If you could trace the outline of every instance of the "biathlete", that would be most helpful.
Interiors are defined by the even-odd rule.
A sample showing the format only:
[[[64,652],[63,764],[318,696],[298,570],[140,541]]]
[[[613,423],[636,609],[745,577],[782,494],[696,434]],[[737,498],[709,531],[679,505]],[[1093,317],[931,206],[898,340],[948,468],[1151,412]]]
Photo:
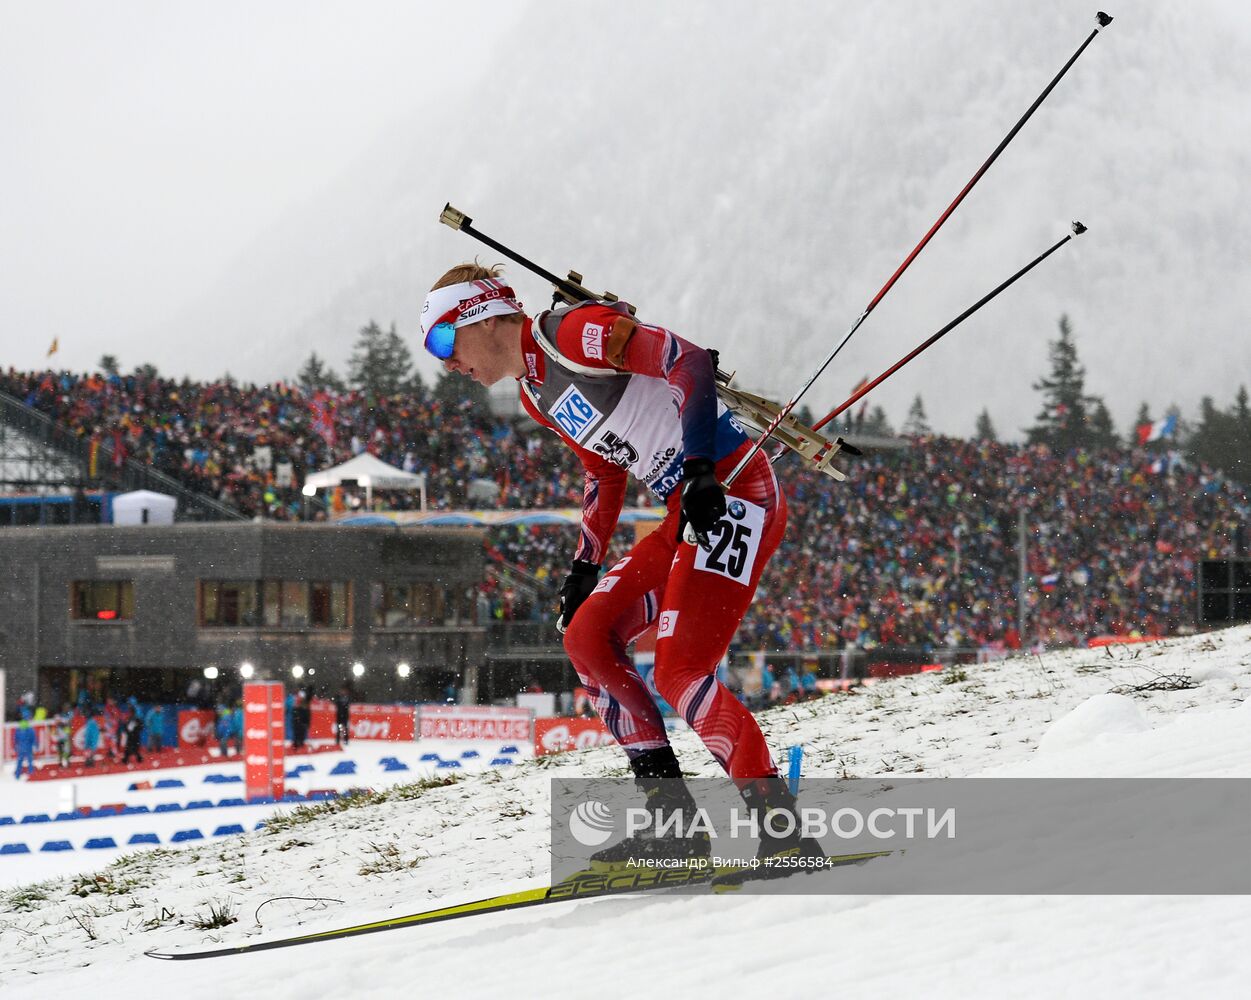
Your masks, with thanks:
[[[762,571],[785,534],[787,503],[766,455],[760,450],[726,493],[720,484],[750,447],[750,440],[716,393],[714,361],[708,351],[663,328],[638,322],[621,303],[589,301],[528,316],[497,270],[465,263],[444,273],[426,298],[420,320],[425,347],[448,371],[467,375],[487,388],[507,377],[518,379],[522,404],[533,419],[552,430],[577,454],[585,470],[581,534],[561,592],[558,623],[566,650],[600,716],[629,759],[637,783],[657,812],[694,807],[657,706],[626,650],[653,622],[658,624],[654,680],[660,695],[683,716],[736,785],[758,820],[776,808],[794,813],[795,801],[779,774],[756,720],[716,677],[716,669],[755,593]],[[629,473],[645,484],[668,509],[663,524],[600,577],[602,564],[624,503]],[[706,837],[678,843],[636,839],[617,846],[617,853],[707,854]],[[780,838],[764,833],[759,854],[821,853],[819,846],[796,835]],[[699,543],[683,544],[682,532],[689,523]],[[618,860],[609,848],[602,860]]]

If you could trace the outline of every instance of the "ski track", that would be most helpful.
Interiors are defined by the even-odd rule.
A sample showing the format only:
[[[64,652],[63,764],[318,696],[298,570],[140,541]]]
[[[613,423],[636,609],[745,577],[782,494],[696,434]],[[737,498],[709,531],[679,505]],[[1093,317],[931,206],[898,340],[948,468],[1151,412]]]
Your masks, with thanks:
[[[277,833],[259,831],[159,853],[136,853],[100,871],[137,882],[117,896],[71,896],[68,876],[40,883],[46,898],[17,911],[12,889],[0,890],[0,988],[6,998],[91,995],[109,998],[169,987],[185,1000],[255,993],[276,998],[403,995],[576,997],[612,987],[611,974],[645,974],[655,988],[694,997],[758,992],[801,997],[827,988],[851,999],[901,990],[930,996],[1241,996],[1250,973],[1251,899],[1240,896],[856,896],[863,869],[828,874],[832,894],[776,897],[647,896],[591,900],[199,963],[156,962],[144,950],[236,942],[352,924],[545,883],[548,879],[549,778],[626,773],[619,750],[603,748],[473,773],[412,800],[355,808]],[[1147,645],[1064,651],[966,667],[967,680],[945,684],[945,673],[906,677],[759,716],[773,748],[804,743],[806,776],[1251,777],[1251,626]],[[1195,689],[1101,698],[1115,687],[1183,671],[1199,682]],[[673,740],[687,770],[712,777],[717,768],[691,732]],[[209,932],[181,922],[225,900],[235,906],[238,922]],[[391,843],[415,867],[367,876],[358,871]],[[256,927],[252,914],[264,900],[283,895],[337,898],[343,903],[272,902]],[[115,835],[135,829],[121,817],[104,821]],[[163,910],[177,914],[145,929]]]

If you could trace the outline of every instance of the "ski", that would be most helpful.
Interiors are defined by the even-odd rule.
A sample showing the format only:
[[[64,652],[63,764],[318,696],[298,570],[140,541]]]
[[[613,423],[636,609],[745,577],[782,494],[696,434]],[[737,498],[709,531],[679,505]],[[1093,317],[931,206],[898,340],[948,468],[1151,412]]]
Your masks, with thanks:
[[[150,958],[173,961],[194,960],[244,954],[340,939],[406,927],[432,924],[460,918],[515,910],[542,905],[696,886],[715,889],[714,879],[737,869],[707,867],[700,868],[655,869],[649,868],[619,869],[607,872],[583,871],[554,885],[493,896],[465,903],[431,909],[404,916],[323,931],[316,931],[268,941],[241,943],[206,949],[170,951],[154,949],[144,953]],[[857,864],[888,855],[890,850],[865,853],[827,856],[819,867],[794,868],[784,876]]]

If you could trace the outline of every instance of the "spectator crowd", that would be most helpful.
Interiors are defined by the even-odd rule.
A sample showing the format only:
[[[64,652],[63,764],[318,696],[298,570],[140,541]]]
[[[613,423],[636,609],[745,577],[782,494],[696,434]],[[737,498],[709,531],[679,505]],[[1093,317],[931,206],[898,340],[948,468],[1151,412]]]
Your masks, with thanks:
[[[937,647],[1060,645],[1102,634],[1171,634],[1193,621],[1199,560],[1245,554],[1251,509],[1246,488],[1209,469],[1140,448],[1054,454],[1046,447],[928,437],[843,462],[849,479],[840,484],[785,459],[777,468],[791,507],[787,537],[768,569],[737,640],[746,648],[805,650],[902,645]],[[425,391],[383,398],[362,392],[310,393],[283,383],[257,387],[221,381],[204,384],[134,375],[0,372],[0,389],[109,449],[104,462],[123,455],[143,461],[251,516],[291,520],[300,516],[303,476],[366,451],[409,471],[427,473],[429,505],[435,509],[576,507],[581,504],[582,470],[555,437],[529,423],[437,399]],[[571,556],[576,532],[568,527],[509,526],[488,533],[489,578],[480,603],[496,620],[546,620]],[[1019,525],[1023,518],[1026,538],[1026,635],[1018,635]],[[621,556],[633,540],[633,528],[621,527],[609,558]],[[413,505],[412,495],[391,492],[383,502],[393,508]],[[485,480],[495,485],[484,493],[470,486]]]

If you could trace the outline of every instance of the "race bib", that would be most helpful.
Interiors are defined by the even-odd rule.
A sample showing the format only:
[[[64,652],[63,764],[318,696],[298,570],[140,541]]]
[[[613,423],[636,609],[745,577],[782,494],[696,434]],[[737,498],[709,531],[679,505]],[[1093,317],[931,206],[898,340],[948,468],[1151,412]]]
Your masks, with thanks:
[[[744,585],[749,585],[763,532],[765,517],[765,508],[730,495],[727,499],[727,514],[708,533],[711,551],[697,546],[694,565],[696,570],[719,574]]]

